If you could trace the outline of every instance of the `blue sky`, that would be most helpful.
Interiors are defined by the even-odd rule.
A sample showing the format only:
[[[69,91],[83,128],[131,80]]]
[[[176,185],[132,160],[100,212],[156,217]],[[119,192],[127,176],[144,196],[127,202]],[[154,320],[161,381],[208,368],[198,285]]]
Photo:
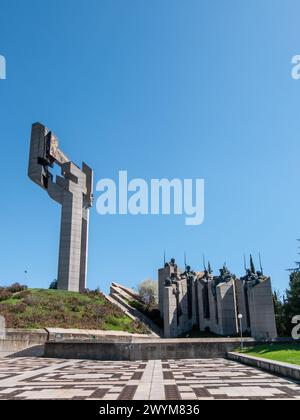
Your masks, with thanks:
[[[25,0],[0,0],[0,53],[7,59],[7,81],[0,80],[1,201],[0,284],[26,281],[31,287],[47,287],[56,276],[58,248],[60,208],[41,190],[27,179],[27,163],[31,123],[41,121],[60,137],[63,150],[78,164],[83,160],[94,168],[96,181],[103,177],[116,178],[119,170],[128,170],[129,177],[154,178],[204,178],[206,185],[206,217],[203,226],[186,227],[182,216],[99,216],[94,208],[91,213],[89,269],[89,287],[107,291],[111,280],[133,286],[145,278],[156,278],[156,270],[162,263],[164,250],[182,265],[184,250],[192,267],[201,270],[203,252],[217,273],[224,260],[237,275],[243,274],[243,254],[262,252],[265,271],[272,276],[274,288],[284,290],[288,281],[287,269],[297,258],[296,238],[300,237],[299,153],[300,149],[300,82],[291,79],[291,58],[300,53],[299,0],[150,0]],[[28,278],[24,279],[24,270],[28,270]]]

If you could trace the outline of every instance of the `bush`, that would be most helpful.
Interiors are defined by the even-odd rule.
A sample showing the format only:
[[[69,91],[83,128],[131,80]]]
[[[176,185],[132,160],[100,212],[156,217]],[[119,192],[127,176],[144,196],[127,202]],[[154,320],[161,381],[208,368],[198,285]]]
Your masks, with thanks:
[[[27,290],[27,286],[19,284],[20,283],[15,283],[13,284],[7,288],[8,291],[12,293],[16,293],[21,292],[25,290]]]
[[[22,300],[23,299],[30,295],[30,291],[28,290],[22,290],[24,291],[17,293],[19,294],[14,295],[14,299]]]
[[[69,306],[71,311],[74,312],[80,312],[80,304],[81,304],[78,298],[74,297],[71,297],[68,302],[68,306]]]
[[[100,296],[103,297],[103,295],[100,291],[100,289],[96,288],[98,289],[92,290],[88,289],[84,289],[81,293],[83,295],[85,295],[92,298],[96,296]]]
[[[14,311],[20,314],[20,313],[24,313],[26,311],[27,307],[27,305],[23,302],[19,302],[21,303],[17,303],[14,308]]]
[[[12,293],[6,288],[0,288],[0,302],[3,301],[7,300],[8,299],[12,296]]]
[[[26,305],[35,307],[36,306],[40,303],[40,298],[37,296],[31,295],[29,295],[25,297],[23,301]]]

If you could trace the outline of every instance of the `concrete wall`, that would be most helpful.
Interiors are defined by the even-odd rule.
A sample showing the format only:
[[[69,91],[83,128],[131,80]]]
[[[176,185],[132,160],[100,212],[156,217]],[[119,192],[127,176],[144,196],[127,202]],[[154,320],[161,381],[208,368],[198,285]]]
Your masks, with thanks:
[[[187,359],[224,357],[239,346],[239,339],[176,339],[172,340],[160,339],[151,341],[139,340],[134,341],[131,343],[122,343],[84,342],[74,340],[61,342],[47,342],[45,346],[45,356],[52,358],[79,359],[83,359],[115,361],[154,360],[177,359]],[[251,339],[245,339],[245,345],[253,346],[256,343]]]
[[[176,265],[170,265],[170,264],[165,266],[165,267],[158,270],[158,296],[159,308],[162,320],[164,317],[164,311],[165,307],[164,302],[164,296],[165,280],[173,274],[177,273],[178,269]]]
[[[124,343],[130,343],[141,340],[151,340],[153,337],[149,335],[136,334],[132,334],[124,332],[114,331],[88,330],[49,328],[48,329],[34,330],[26,330],[6,329],[6,338],[0,341],[0,358],[11,356],[17,357],[18,356],[44,356],[44,346],[47,341],[65,341],[79,340],[84,344],[88,341],[113,344]]]
[[[6,329],[6,337],[4,340],[0,340],[0,358],[12,355],[19,356],[42,356],[44,352],[44,345],[48,338],[48,334],[46,330],[20,330]]]

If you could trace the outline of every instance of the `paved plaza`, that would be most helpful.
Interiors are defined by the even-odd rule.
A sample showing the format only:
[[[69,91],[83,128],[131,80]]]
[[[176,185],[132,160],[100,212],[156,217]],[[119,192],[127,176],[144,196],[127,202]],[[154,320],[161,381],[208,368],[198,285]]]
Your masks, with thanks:
[[[60,399],[111,400],[169,400],[264,399],[283,399],[300,400],[300,385],[293,382],[276,377],[255,369],[222,359],[200,360],[176,360],[140,362],[110,362],[79,360],[70,360],[35,358],[8,358],[0,360],[0,399]]]

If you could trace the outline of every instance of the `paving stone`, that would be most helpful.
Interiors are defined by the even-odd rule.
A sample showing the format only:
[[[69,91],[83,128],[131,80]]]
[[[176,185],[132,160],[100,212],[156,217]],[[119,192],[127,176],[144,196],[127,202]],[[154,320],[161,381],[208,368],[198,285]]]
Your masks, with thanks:
[[[222,359],[206,360],[173,360],[163,361],[157,360],[146,363],[136,362],[110,362],[79,360],[69,360],[33,358],[0,359],[0,399],[67,399],[106,400],[196,400],[227,399],[240,400],[300,400],[300,384],[271,375],[252,368]]]

